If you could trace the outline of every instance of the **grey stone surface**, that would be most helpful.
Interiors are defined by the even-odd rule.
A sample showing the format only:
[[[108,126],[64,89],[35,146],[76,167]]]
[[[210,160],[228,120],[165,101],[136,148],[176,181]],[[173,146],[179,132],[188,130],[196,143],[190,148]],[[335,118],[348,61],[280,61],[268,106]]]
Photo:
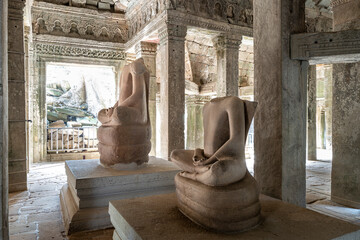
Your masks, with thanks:
[[[258,182],[263,193],[300,206],[305,206],[305,170],[306,148],[306,85],[308,63],[290,60],[290,34],[305,31],[305,1],[301,0],[293,1],[272,1],[254,0],[254,7],[254,28],[255,70],[255,101],[260,102],[255,117],[255,177]]]
[[[332,200],[341,204],[357,208],[360,208],[360,127],[359,123],[360,119],[360,99],[359,95],[360,87],[358,83],[360,78],[360,62],[349,64],[334,64],[333,69],[333,154],[331,194]],[[335,30],[345,30],[350,26],[360,29],[360,6],[357,0],[351,0],[339,5],[333,7],[334,15],[334,26]]]
[[[122,240],[135,239],[157,240],[168,239],[178,240],[183,239],[207,239],[211,240],[220,239],[265,239],[269,240],[282,239],[290,239],[294,240],[307,239],[328,240],[350,234],[348,239],[356,239],[360,237],[360,227],[337,219],[333,218],[290,204],[262,195],[260,199],[263,211],[262,210],[263,221],[256,229],[242,233],[227,235],[206,230],[194,224],[180,213],[176,208],[176,197],[174,193],[155,196],[115,201],[110,201],[109,211],[116,233]],[[156,223],[155,226],[148,223]]]
[[[159,31],[160,44],[159,51],[161,61],[160,78],[160,113],[161,117],[160,142],[161,144],[160,157],[168,158],[173,149],[184,149],[184,124],[185,102],[185,37],[188,29],[185,26],[166,24]]]
[[[0,213],[1,217],[0,222],[1,229],[0,230],[0,238],[5,240],[9,240],[9,233],[8,212],[8,167],[8,59],[7,47],[8,45],[8,4],[7,0],[5,0],[0,3],[0,70],[0,129],[0,183],[1,187],[0,194]]]
[[[99,160],[67,161],[65,165],[67,177],[67,183],[61,190],[60,198],[61,206],[66,232],[70,234],[81,231],[103,229],[111,227],[109,215],[107,214],[108,202],[113,200],[137,197],[171,192],[175,192],[174,181],[174,177],[180,170],[170,162],[161,159],[150,157],[149,163],[136,168],[121,171],[110,168],[105,168],[101,166]]]
[[[311,65],[313,66],[309,66],[308,79],[308,101],[307,128],[307,159],[312,160],[316,160],[317,155],[316,154],[317,143],[316,140],[316,112],[317,108],[316,93],[317,86],[316,85],[316,65]]]
[[[24,1],[17,0],[9,2],[8,41],[8,59],[9,99],[9,180],[9,191],[12,192],[26,190],[27,186],[27,179],[26,159],[27,155],[26,148],[26,127],[25,123],[26,118],[25,114],[26,102],[25,79],[24,43],[23,18],[23,9],[25,5]]]

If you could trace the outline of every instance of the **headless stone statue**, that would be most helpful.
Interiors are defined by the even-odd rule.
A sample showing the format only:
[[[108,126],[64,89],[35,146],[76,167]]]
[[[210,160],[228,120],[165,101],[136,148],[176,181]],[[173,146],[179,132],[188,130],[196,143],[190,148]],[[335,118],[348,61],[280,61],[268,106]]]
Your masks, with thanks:
[[[245,159],[245,147],[246,139],[255,111],[257,103],[244,101],[236,97],[215,98],[205,105],[203,112],[204,122],[204,149],[188,150],[174,150],[171,155],[171,160],[179,166],[183,171],[175,177],[179,209],[193,221],[207,228],[218,231],[229,232],[243,231],[258,225],[260,218],[259,191],[255,180],[247,170]]]
[[[148,154],[151,149],[151,130],[148,109],[149,81],[150,75],[144,64],[143,59],[138,59],[129,65],[125,66],[121,75],[119,86],[120,91],[119,98],[115,105],[111,108],[101,110],[97,116],[102,125],[98,130],[100,161],[103,166],[112,166],[118,164],[126,164],[135,163],[139,165],[148,161]]]

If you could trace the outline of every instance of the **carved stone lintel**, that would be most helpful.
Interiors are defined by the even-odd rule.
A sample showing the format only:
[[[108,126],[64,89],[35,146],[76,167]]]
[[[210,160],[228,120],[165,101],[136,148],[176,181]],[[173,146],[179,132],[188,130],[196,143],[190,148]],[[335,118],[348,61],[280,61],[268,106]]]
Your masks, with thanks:
[[[117,51],[97,50],[93,49],[76,47],[68,46],[47,44],[37,43],[35,46],[35,50],[37,54],[52,55],[69,56],[84,57],[104,59],[121,60],[125,60],[126,58],[126,53],[122,51]]]
[[[167,24],[165,25],[159,29],[159,34],[160,44],[164,44],[165,43],[169,40],[181,41],[185,41],[185,39],[187,32],[187,28],[186,26],[171,24]]]
[[[360,30],[348,30],[346,31],[333,32],[323,33],[312,33],[296,34],[291,36],[291,59],[312,61],[314,63],[332,63],[350,61],[356,61],[360,53]]]
[[[137,55],[156,55],[157,49],[158,44],[156,43],[150,42],[146,42],[142,41],[135,45],[135,51]]]

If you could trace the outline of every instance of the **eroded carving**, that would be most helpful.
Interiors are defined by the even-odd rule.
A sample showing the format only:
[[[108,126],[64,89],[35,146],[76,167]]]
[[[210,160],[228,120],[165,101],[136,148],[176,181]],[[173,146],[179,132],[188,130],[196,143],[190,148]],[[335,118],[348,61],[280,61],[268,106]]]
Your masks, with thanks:
[[[98,14],[89,14],[87,15],[81,12],[73,11],[74,8],[63,6],[57,6],[57,8],[43,2],[41,5],[32,7],[33,31],[36,34],[47,34],[51,35],[73,37],[93,40],[124,43],[127,41],[128,30],[124,18],[119,17],[123,15],[112,14],[113,16],[106,18]],[[83,9],[83,11],[93,11],[91,10]]]
[[[40,43],[36,43],[35,46],[35,50],[37,54],[48,55],[72,56],[81,57],[98,58],[102,59],[125,60],[126,58],[126,53],[123,51],[115,51],[97,50],[86,48],[75,47],[60,45],[44,44]]]
[[[179,1],[165,0],[161,1],[155,0],[150,1],[137,1],[136,3],[129,7],[126,17],[129,21],[129,38],[131,38],[148,24],[153,18],[157,16],[165,10],[175,10],[196,16],[242,26],[252,26],[253,20],[252,2],[249,0],[239,1],[241,0],[216,0],[218,1],[202,0],[197,1],[189,0],[177,0]],[[160,11],[157,11],[159,7]],[[185,21],[183,25],[186,25]]]

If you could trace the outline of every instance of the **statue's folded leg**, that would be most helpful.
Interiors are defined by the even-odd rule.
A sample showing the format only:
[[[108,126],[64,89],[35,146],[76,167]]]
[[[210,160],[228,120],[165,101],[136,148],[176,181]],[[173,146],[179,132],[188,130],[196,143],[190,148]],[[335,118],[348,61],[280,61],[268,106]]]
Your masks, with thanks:
[[[193,163],[194,150],[174,150],[171,154],[170,159],[171,157],[171,161],[175,163],[178,166],[184,171],[191,173],[194,173],[195,171],[195,167]]]
[[[220,160],[214,163],[209,165],[201,166],[195,168],[196,173],[181,173],[181,176],[195,180],[209,186],[225,186],[230,184],[241,180],[245,175],[247,171],[246,165],[244,161],[236,160],[228,159],[230,160]]]

